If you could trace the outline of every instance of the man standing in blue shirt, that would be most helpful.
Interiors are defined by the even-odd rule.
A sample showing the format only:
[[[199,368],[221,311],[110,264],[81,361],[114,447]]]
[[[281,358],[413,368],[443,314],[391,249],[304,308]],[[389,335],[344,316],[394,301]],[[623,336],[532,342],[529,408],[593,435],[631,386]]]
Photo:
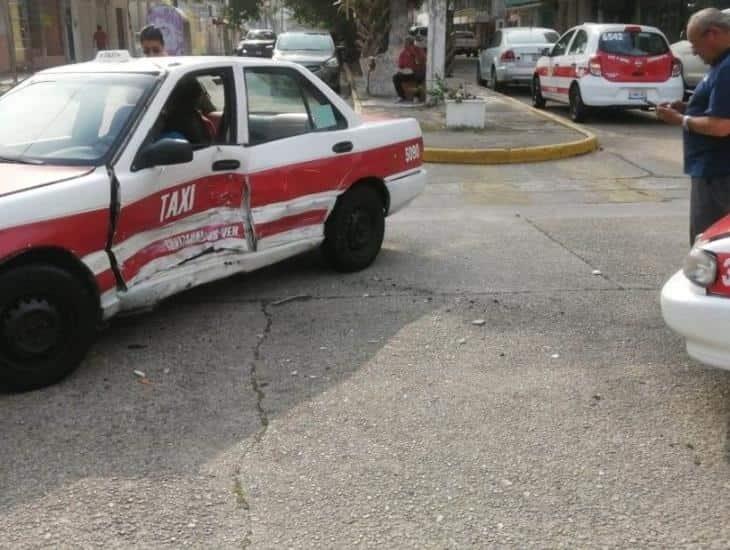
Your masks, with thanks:
[[[714,7],[695,13],[688,23],[687,36],[693,47],[695,54],[711,67],[707,75],[697,87],[690,101],[657,106],[657,117],[669,124],[684,127],[684,158],[685,172],[691,177],[692,185],[690,201],[690,245],[694,244],[695,238],[721,218],[730,213],[730,17]]]

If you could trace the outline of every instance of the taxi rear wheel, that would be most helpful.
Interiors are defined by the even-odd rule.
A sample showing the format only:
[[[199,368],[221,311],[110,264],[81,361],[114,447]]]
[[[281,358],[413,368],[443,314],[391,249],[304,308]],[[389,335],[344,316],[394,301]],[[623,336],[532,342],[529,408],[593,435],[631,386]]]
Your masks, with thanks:
[[[66,271],[50,265],[29,265],[10,269],[0,275],[0,385],[12,391],[26,391],[43,387],[57,382],[75,369],[84,357],[94,339],[96,320],[96,306],[93,297],[81,280]]]
[[[544,109],[546,105],[546,102],[542,94],[540,81],[539,76],[534,76],[532,83],[532,99],[534,107],[540,109]]]
[[[572,121],[577,123],[584,122],[588,113],[588,107],[584,104],[580,90],[577,84],[576,84],[571,87],[569,94],[569,107],[570,117]]]
[[[379,194],[374,188],[367,186],[357,186],[348,191],[338,199],[337,205],[325,224],[325,238],[323,249],[326,258],[335,269],[342,272],[352,272],[361,270],[369,266],[376,258],[381,248],[384,236],[385,222],[384,204]]]

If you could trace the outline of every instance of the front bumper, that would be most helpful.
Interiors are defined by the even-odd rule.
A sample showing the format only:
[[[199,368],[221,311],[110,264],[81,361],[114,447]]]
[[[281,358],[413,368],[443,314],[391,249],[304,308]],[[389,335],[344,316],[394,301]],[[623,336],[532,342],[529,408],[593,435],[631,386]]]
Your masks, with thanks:
[[[701,362],[722,369],[730,370],[730,309],[730,299],[705,295],[704,290],[690,282],[680,270],[664,286],[661,293],[661,304],[662,314],[667,325],[673,330],[685,338],[688,355]]]
[[[608,81],[602,77],[586,76],[579,80],[583,102],[588,106],[601,107],[643,107],[647,105],[643,99],[629,99],[630,92],[637,91],[643,91],[646,95],[646,100],[659,104],[666,102],[673,102],[682,100],[684,96],[684,85],[681,77],[675,77],[660,83],[617,83]]]
[[[421,168],[401,174],[397,174],[386,179],[386,186],[388,190],[390,198],[390,203],[388,215],[392,215],[405,207],[417,197],[425,188],[427,180],[427,171],[422,168]]]

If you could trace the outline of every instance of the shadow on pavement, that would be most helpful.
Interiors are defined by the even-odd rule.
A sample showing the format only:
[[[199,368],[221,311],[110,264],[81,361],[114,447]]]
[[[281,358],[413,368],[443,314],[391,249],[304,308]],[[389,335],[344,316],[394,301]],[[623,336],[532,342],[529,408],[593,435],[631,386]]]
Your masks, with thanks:
[[[0,427],[5,443],[0,448],[0,510],[10,511],[22,504],[40,500],[59,490],[64,496],[81,479],[165,479],[196,476],[201,466],[226,450],[261,432],[270,419],[342,381],[362,366],[402,328],[433,309],[432,299],[407,295],[364,298],[359,285],[373,275],[379,264],[408,261],[406,253],[384,251],[372,269],[354,275],[338,275],[325,268],[318,254],[307,254],[258,272],[201,287],[166,302],[150,314],[118,319],[103,333],[80,369],[62,383],[36,392],[0,395]],[[311,298],[274,305],[271,300],[305,294]],[[143,371],[147,379],[135,377],[133,370]]]

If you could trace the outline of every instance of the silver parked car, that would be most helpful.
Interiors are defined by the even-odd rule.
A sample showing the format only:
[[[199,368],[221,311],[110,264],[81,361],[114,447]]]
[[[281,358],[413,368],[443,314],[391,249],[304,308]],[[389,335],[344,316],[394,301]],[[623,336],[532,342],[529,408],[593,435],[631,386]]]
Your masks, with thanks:
[[[699,83],[703,79],[709,68],[694,52],[691,43],[687,40],[683,33],[682,40],[671,45],[672,53],[682,62],[682,71],[686,88],[692,91]],[[724,9],[723,13],[730,15],[730,9]]]
[[[487,49],[480,52],[477,68],[477,84],[486,85],[495,90],[499,90],[505,86],[512,84],[530,86],[533,77],[535,66],[546,50],[552,47],[560,39],[557,31],[547,28],[523,27],[513,27],[499,30],[494,33]]]

